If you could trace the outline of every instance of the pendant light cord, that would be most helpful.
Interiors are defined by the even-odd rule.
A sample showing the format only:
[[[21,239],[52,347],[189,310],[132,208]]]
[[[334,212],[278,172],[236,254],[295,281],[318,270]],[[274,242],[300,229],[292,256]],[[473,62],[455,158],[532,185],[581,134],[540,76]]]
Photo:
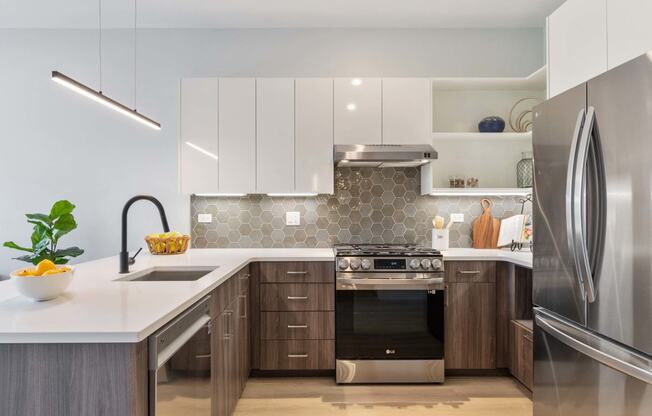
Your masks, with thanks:
[[[99,49],[98,47],[99,55],[99,93],[102,94],[102,1],[98,0],[98,10],[99,44]]]
[[[134,111],[137,107],[137,96],[136,89],[137,81],[136,83],[137,77],[137,0],[134,0]]]

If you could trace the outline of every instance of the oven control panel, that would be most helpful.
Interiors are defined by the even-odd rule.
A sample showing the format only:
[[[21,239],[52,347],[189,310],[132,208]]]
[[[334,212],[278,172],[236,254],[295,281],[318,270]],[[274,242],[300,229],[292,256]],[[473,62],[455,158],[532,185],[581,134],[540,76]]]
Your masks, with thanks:
[[[372,257],[368,258],[360,257],[338,257],[336,260],[336,267],[338,271],[371,272],[389,272],[422,271],[439,272],[444,270],[443,262],[441,258],[433,257],[408,257],[410,258],[400,257],[393,258],[387,257]]]

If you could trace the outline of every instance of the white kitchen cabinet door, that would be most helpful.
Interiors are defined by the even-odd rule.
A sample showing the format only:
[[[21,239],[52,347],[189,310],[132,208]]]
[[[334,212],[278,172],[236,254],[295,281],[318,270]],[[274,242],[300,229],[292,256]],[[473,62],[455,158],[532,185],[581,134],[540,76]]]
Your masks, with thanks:
[[[295,144],[296,154],[295,158],[296,180],[295,193],[309,193],[332,194],[334,189],[333,134],[333,83],[332,79],[312,78],[304,78],[295,80]]]
[[[638,56],[652,50],[652,26],[649,21],[652,16],[652,0],[607,0],[608,54],[608,64],[609,70]]]
[[[257,128],[257,193],[290,193],[294,191],[295,179],[294,103],[294,80],[286,78],[264,78],[256,80],[256,98],[257,111],[256,116]]]
[[[384,78],[382,82],[382,144],[432,144],[432,87],[430,79],[420,78]]]
[[[549,97],[557,95],[592,78],[607,70],[607,49],[606,0],[568,0],[550,15],[547,20],[548,75],[549,91]]]
[[[180,187],[182,194],[218,192],[218,78],[197,78],[195,79],[185,79],[181,80],[180,103],[180,123],[179,162]]]
[[[381,78],[336,78],[334,82],[334,130],[335,144],[381,144],[382,138],[382,117]]]
[[[219,133],[218,137],[219,171],[219,193],[254,193],[256,186],[256,107],[255,78],[219,78]]]

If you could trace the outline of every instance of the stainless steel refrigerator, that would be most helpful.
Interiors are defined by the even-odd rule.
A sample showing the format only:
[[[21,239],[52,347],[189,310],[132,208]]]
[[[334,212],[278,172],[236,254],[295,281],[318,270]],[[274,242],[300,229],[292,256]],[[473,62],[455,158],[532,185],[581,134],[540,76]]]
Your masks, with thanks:
[[[534,240],[533,299],[535,307],[534,368],[534,416],[615,416],[652,415],[652,52],[609,71],[534,108],[533,140],[535,165]]]

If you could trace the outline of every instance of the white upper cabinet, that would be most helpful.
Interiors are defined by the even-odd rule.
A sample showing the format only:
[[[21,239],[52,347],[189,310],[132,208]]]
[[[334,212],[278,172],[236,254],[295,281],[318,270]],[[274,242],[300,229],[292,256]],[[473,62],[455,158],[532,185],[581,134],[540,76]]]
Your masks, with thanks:
[[[382,83],[382,144],[432,144],[432,89],[431,80],[422,78],[383,78]]]
[[[260,78],[256,80],[257,129],[257,193],[290,193],[294,191],[295,175],[294,98],[294,79],[282,78]]]
[[[334,132],[335,144],[380,144],[382,140],[382,105],[381,78],[336,78],[334,82]]]
[[[607,0],[608,54],[608,64],[609,68],[615,67],[642,54],[652,50],[652,26],[649,21],[652,16],[652,0]]]
[[[295,80],[295,143],[296,155],[295,162],[296,182],[295,193],[309,193],[332,194],[334,189],[333,134],[333,83],[332,79],[314,78],[304,78]]]
[[[549,16],[547,22],[548,74],[549,96],[551,97],[578,85],[607,70],[607,11],[606,0],[568,0]]]
[[[180,101],[180,140],[179,144],[180,170],[180,188],[182,193],[218,192],[218,78],[198,78],[196,79],[185,79],[181,81]]]
[[[219,117],[218,135],[219,163],[219,193],[254,193],[256,189],[256,86],[254,78],[219,78]]]

